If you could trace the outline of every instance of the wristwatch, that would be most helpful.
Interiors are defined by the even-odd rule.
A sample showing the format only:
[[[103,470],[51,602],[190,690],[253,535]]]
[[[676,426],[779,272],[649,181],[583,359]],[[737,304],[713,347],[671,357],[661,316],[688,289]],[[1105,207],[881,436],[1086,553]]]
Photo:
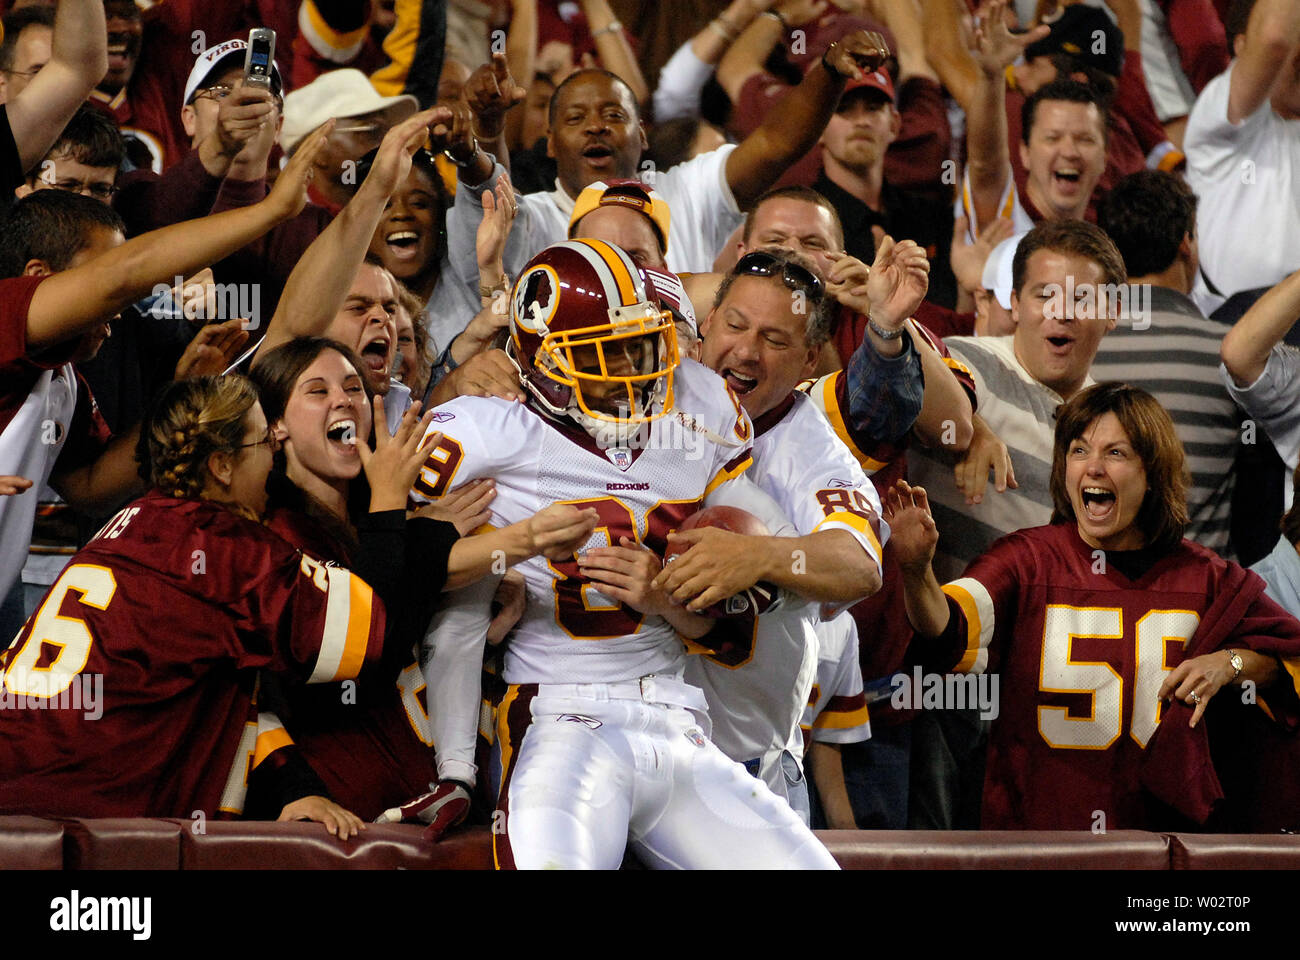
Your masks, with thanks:
[[[443,154],[452,164],[459,168],[464,168],[472,165],[478,157],[480,151],[480,147],[477,138],[471,137],[472,150],[467,158],[463,159],[459,159],[453,155],[450,149],[444,149]]]
[[[1244,662],[1240,656],[1235,650],[1229,649],[1229,661],[1235,672],[1230,682],[1235,683],[1239,678],[1244,667]]]

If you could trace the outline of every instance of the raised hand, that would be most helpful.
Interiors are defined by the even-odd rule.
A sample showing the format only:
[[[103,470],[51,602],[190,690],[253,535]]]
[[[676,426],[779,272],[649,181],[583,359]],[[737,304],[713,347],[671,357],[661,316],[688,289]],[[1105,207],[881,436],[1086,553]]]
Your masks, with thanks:
[[[506,242],[518,208],[518,203],[508,176],[503,174],[496,184],[495,191],[485,190],[481,195],[483,214],[476,236],[476,254],[481,286],[491,290],[504,274],[502,263]]]
[[[307,137],[294,153],[277,178],[263,204],[268,204],[280,221],[287,220],[299,214],[307,204],[307,190],[315,174],[315,160],[335,125],[335,121],[331,119]]]
[[[1013,34],[1007,26],[1005,14],[1010,0],[990,0],[975,13],[969,38],[971,53],[982,71],[989,76],[1001,74],[1004,69],[1014,63],[1023,53],[1026,47],[1048,35],[1050,27],[1041,25],[1021,34]]]
[[[528,92],[516,83],[510,73],[505,53],[494,53],[490,62],[479,66],[471,75],[464,88],[463,95],[466,103],[475,118],[474,135],[481,139],[491,140],[503,133],[505,114],[525,99]]]
[[[451,120],[451,110],[444,106],[436,106],[429,109],[418,112],[390,129],[382,140],[365,181],[365,186],[379,191],[385,196],[391,195],[406,179],[409,174],[413,155],[426,143],[437,126]]]
[[[229,95],[219,101],[217,120],[217,125],[212,135],[218,138],[221,155],[233,158],[240,154],[262,133],[275,126],[275,115],[276,109],[273,96],[269,89],[258,87],[245,87],[240,79],[232,89]],[[257,145],[268,155],[275,136],[269,136]]]
[[[179,380],[202,376],[220,376],[231,365],[248,339],[248,332],[244,329],[245,319],[234,318],[218,324],[211,324],[201,327],[184,351],[174,371],[174,379]]]
[[[871,307],[867,296],[870,268],[860,260],[845,253],[834,253],[826,252],[821,255],[834,262],[826,275],[826,291],[835,301],[865,316]]]
[[[785,23],[792,27],[797,27],[805,25],[819,19],[829,8],[828,0],[782,0],[774,8],[784,19]]]
[[[996,217],[985,226],[974,243],[968,242],[969,220],[964,215],[957,218],[954,224],[953,239],[950,248],[950,263],[955,277],[964,289],[972,293],[983,288],[983,272],[986,261],[994,248],[1003,240],[1012,235],[1015,226],[1008,217]]]
[[[860,78],[879,69],[891,55],[888,45],[880,33],[858,29],[832,44],[824,56],[824,62],[842,78]]]
[[[364,471],[371,488],[370,512],[405,508],[408,494],[429,454],[442,441],[442,433],[426,433],[433,416],[432,410],[420,416],[420,402],[415,402],[405,412],[395,434],[389,437],[383,398],[377,395],[373,400],[373,418],[376,447],[372,453],[363,436],[354,438]]]
[[[923,571],[933,560],[939,537],[928,503],[926,492],[922,487],[910,485],[900,479],[895,486],[887,491],[883,503],[883,515],[890,527],[890,556],[904,571]]]
[[[924,251],[914,241],[906,240],[896,243],[887,235],[877,246],[876,255],[867,284],[867,295],[870,305],[870,316],[879,325],[891,330],[899,329],[919,306],[928,290],[929,261]]]

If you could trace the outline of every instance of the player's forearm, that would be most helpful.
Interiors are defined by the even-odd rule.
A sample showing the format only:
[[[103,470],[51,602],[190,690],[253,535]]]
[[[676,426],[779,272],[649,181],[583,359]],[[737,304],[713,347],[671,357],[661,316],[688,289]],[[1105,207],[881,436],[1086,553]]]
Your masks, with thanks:
[[[913,335],[913,341],[920,355],[924,381],[922,408],[912,429],[925,445],[963,453],[969,447],[973,434],[973,411],[969,397],[952,371],[944,362],[942,357],[922,337]]]
[[[75,338],[150,293],[157,284],[172,285],[176,276],[190,276],[204,267],[219,261],[260,237],[284,218],[273,203],[265,201],[253,205],[169,226],[140,235],[78,267],[56,273],[36,288],[28,314],[28,342],[31,350]]]
[[[1246,387],[1254,383],[1264,371],[1271,351],[1282,339],[1300,315],[1300,270],[1290,275],[1267,292],[1242,316],[1226,335],[1221,345],[1221,359],[1237,386]]]
[[[129,431],[113,439],[97,460],[78,469],[53,473],[49,484],[73,507],[92,516],[105,514],[118,506],[128,498],[144,492],[145,486],[139,476],[135,454],[141,427],[137,425]]]
[[[776,537],[754,538],[760,541],[763,558],[763,572],[759,579],[811,600],[836,603],[852,602],[873,595],[881,586],[880,571],[875,559],[852,534],[843,529],[819,531],[803,537]]]
[[[902,578],[907,616],[914,630],[923,636],[931,638],[940,637],[947,627],[950,615],[947,599],[934,575],[932,565],[927,563],[923,570],[902,567]]]
[[[1241,657],[1243,665],[1241,673],[1233,682],[1237,687],[1251,681],[1257,689],[1266,689],[1273,686],[1278,680],[1282,672],[1282,667],[1277,657],[1246,649],[1238,649],[1234,651]]]
[[[741,210],[747,209],[786,172],[790,165],[803,156],[814,146],[824,130],[844,87],[844,78],[833,74],[824,64],[816,63],[808,72],[800,84],[775,103],[760,126],[727,157],[726,177]],[[760,20],[772,21],[771,16]]]
[[[289,276],[275,313],[257,352],[261,356],[278,345],[299,337],[323,335],[345,300],[354,278],[363,262],[371,240],[382,216],[387,196],[381,189],[363,183],[355,195],[329,225],[308,247]]]
[[[843,772],[842,749],[840,745],[813,741],[809,749],[807,761],[829,829],[858,829],[848,796]]]
[[[1141,50],[1141,29],[1142,15],[1138,0],[1105,0],[1106,4],[1116,16],[1117,25],[1123,36],[1125,50]]]

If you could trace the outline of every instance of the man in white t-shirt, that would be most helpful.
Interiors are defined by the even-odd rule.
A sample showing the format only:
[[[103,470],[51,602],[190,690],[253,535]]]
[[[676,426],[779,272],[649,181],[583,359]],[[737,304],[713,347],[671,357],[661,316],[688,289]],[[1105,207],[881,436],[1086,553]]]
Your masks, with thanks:
[[[816,143],[837,103],[846,80],[877,69],[889,54],[883,38],[858,30],[833,44],[793,91],[770,111],[763,124],[738,146],[725,146],[646,178],[674,212],[667,245],[667,268],[675,273],[707,271],[751,204]],[[505,253],[504,267],[511,276],[547,244],[566,239],[575,199],[590,182],[649,174],[640,161],[647,142],[634,95],[623,80],[603,70],[580,70],[558,87],[551,101],[547,152],[557,160],[558,176],[555,191],[522,195]],[[461,170],[456,202],[446,217],[453,270],[461,283],[477,292],[478,278],[474,240],[482,216],[481,197],[504,171],[471,140],[472,151],[456,161]]]
[[[1236,58],[1227,71],[1207,84],[1189,116],[1184,146],[1188,160],[1187,180],[1200,199],[1197,224],[1202,276],[1193,297],[1207,314],[1234,293],[1274,285],[1300,265],[1300,61],[1300,5],[1291,0],[1257,0],[1244,31],[1231,40]]]

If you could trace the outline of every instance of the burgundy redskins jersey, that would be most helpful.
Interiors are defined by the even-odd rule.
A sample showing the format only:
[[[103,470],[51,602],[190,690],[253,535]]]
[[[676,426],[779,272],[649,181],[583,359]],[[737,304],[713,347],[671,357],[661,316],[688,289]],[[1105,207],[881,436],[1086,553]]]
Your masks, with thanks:
[[[1183,660],[1226,648],[1248,649],[1283,658],[1278,686],[1259,692],[1276,719],[1293,726],[1296,721],[1296,686],[1300,681],[1300,624],[1262,593],[1262,580],[1187,539],[1133,581],[1080,538],[1073,522],[1026,529],[1000,539],[958,579],[944,586],[953,616],[933,652],[948,644],[932,666],[999,676],[997,716],[993,719],[983,798],[984,829],[1091,829],[1104,813],[1104,829],[1159,829],[1140,783],[1152,779],[1147,748],[1167,708],[1156,697],[1165,676]],[[1159,779],[1192,781],[1211,768],[1204,738],[1168,758],[1186,769],[1160,772]],[[1181,710],[1171,722],[1185,724],[1190,715]],[[1225,687],[1219,696],[1232,696],[1235,688]]]
[[[296,673],[315,683],[351,679],[381,654],[386,616],[367,585],[345,569],[314,562],[262,526],[209,501],[172,499],[155,492],[125,507],[71,561],[5,654],[0,702],[0,813],[48,816],[121,817],[190,817],[196,809],[211,817],[240,813],[256,735],[255,680],[260,669]]]
[[[437,777],[426,705],[423,700],[425,683],[412,647],[403,651],[394,647],[381,662],[372,664],[353,681],[304,685],[290,681],[280,685],[289,712],[270,724],[269,742],[260,743],[256,763],[261,764],[275,749],[297,749],[325,785],[330,798],[366,821],[374,820],[380,813],[428,790]],[[280,509],[272,513],[268,527],[318,561],[347,563],[348,558],[311,518],[296,511]],[[266,734],[267,721],[264,717],[261,733]]]

